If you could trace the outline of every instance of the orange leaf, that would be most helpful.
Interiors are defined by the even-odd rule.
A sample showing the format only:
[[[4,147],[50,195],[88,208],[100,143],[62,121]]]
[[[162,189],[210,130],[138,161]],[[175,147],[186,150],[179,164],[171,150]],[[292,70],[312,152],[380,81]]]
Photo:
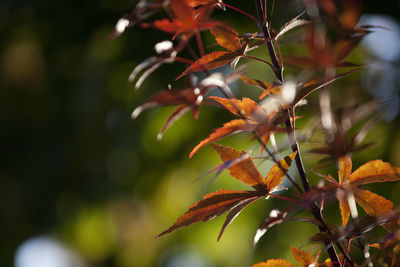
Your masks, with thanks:
[[[225,190],[218,190],[218,191],[205,195],[202,200],[198,201],[194,204],[188,208],[188,211],[177,219],[176,223],[169,228],[158,235],[157,237],[160,237],[175,230],[184,226],[188,226],[194,223],[202,221],[207,221],[219,216],[235,207],[239,203],[249,198],[256,196],[255,191],[251,192],[252,191]]]
[[[220,103],[221,104],[232,113],[239,116],[243,116],[248,117],[252,115],[256,110],[260,110],[261,109],[257,103],[249,98],[246,98],[246,97],[241,100],[237,99],[233,99],[216,97],[208,97]]]
[[[183,22],[186,22],[193,21],[194,16],[195,14],[194,9],[187,4],[185,0],[170,0],[170,5],[171,9],[177,18]]]
[[[386,213],[393,209],[393,203],[390,201],[381,196],[367,190],[359,189],[357,188],[353,190],[354,195],[357,202],[364,210],[368,215],[373,216],[381,215]]]
[[[350,175],[349,180],[352,186],[356,186],[371,183],[378,182],[395,181],[400,180],[400,167],[393,166],[392,164],[378,160],[373,160],[361,166]]]
[[[339,160],[339,171],[338,169],[339,184],[342,185],[344,181],[348,179],[350,177],[352,168],[352,163],[351,158],[347,155],[340,157]]]
[[[202,57],[196,61],[190,66],[181,74],[174,80],[176,80],[180,79],[182,77],[191,72],[196,72],[206,70],[214,69],[220,67],[233,61],[236,57],[240,56],[240,54],[231,52],[221,51],[216,51]]]
[[[218,3],[218,0],[186,0],[187,5],[191,6],[192,7],[196,7],[200,5],[205,5],[213,3]]]
[[[270,260],[265,261],[267,262],[258,263],[251,266],[252,267],[297,267],[292,263],[282,259],[272,259]]]
[[[340,189],[336,192],[336,196],[339,202],[339,205],[341,213],[342,221],[342,225],[345,226],[347,225],[348,219],[350,215],[350,209],[346,195],[345,191],[341,189]]]
[[[313,263],[314,261],[310,253],[307,252],[296,248],[295,247],[291,247],[291,250],[294,257],[297,262],[302,266],[307,266]]]
[[[242,49],[242,48],[239,37],[237,32],[233,27],[233,26],[227,23],[220,23],[220,24],[216,26],[211,28],[210,30],[212,34],[215,38],[218,43],[218,44],[232,52],[238,51]]]
[[[265,90],[273,86],[273,84],[260,80],[247,77],[248,76],[241,75],[239,78],[244,82],[249,85],[255,86],[260,88],[264,90]]]
[[[276,187],[280,185],[288,170],[293,160],[297,153],[297,151],[296,151],[280,160],[279,162],[281,166],[284,170],[281,169],[277,163],[271,168],[267,175],[266,181],[268,188],[269,191],[271,191]]]
[[[242,119],[237,119],[239,120],[233,120],[224,124],[223,127],[219,128],[215,131],[209,135],[209,137],[200,142],[191,152],[189,156],[191,158],[199,149],[208,144],[211,142],[221,139],[230,135],[236,132],[243,130],[246,125],[247,125],[246,121]]]
[[[228,168],[231,176],[244,183],[248,185],[253,187],[257,185],[264,184],[265,186],[265,181],[250,158],[242,161]],[[225,146],[217,144],[212,144],[214,148],[218,153],[222,161],[226,161],[235,159],[242,156],[247,153],[244,151],[241,152],[230,147]]]

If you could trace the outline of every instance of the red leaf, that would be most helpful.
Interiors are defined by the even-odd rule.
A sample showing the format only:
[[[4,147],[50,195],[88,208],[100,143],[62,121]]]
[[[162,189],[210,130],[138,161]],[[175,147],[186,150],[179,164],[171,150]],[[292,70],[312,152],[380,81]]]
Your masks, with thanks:
[[[180,79],[180,78],[191,72],[195,72],[213,69],[223,66],[233,61],[236,57],[240,56],[240,54],[230,52],[222,51],[217,51],[206,55],[196,61],[188,68],[181,74],[174,80],[176,80]]]
[[[250,198],[241,202],[234,207],[227,216],[223,225],[220,231],[219,235],[217,239],[219,241],[223,234],[226,229],[240,213],[240,212],[250,204],[262,197],[264,196],[255,196],[257,197]]]
[[[205,195],[202,200],[198,201],[194,204],[188,208],[188,211],[177,219],[176,223],[169,228],[158,235],[157,237],[160,237],[175,230],[184,226],[188,226],[194,223],[202,221],[207,221],[219,216],[235,207],[238,204],[247,199],[252,198],[256,196],[255,192],[248,191],[228,190],[221,190]]]
[[[201,148],[206,145],[210,143],[228,136],[236,132],[243,130],[244,128],[247,124],[245,120],[239,119],[237,120],[233,120],[224,124],[223,127],[219,128],[214,132],[209,135],[209,137],[200,142],[191,152],[189,156],[190,158]]]
[[[212,34],[215,38],[218,43],[218,44],[232,52],[239,51],[243,48],[242,47],[237,31],[233,28],[233,26],[227,23],[220,23],[220,24],[214,27],[210,28],[210,30]]]

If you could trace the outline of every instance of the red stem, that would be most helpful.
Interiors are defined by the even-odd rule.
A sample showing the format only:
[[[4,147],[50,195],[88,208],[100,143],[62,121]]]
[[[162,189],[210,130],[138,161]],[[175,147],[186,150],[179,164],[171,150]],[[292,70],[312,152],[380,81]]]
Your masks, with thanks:
[[[257,22],[256,18],[250,14],[240,9],[225,3],[220,2],[218,3],[224,6],[234,10],[243,14],[250,18],[256,22]]]
[[[281,199],[288,201],[292,203],[295,203],[296,201],[292,199],[282,196],[270,193],[268,193],[269,196]]]
[[[205,52],[201,36],[200,31],[196,31],[195,37],[196,35],[196,40],[200,55],[202,58],[205,54]]]

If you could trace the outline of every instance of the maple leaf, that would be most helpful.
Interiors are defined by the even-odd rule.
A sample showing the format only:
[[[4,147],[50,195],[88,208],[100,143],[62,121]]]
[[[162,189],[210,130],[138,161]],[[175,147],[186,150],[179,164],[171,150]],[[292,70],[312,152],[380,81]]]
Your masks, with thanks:
[[[400,167],[396,167],[389,163],[378,160],[370,161],[361,166],[352,173],[352,163],[351,158],[347,155],[340,157],[339,159],[338,182],[330,176],[325,176],[330,183],[334,184],[337,188],[336,196],[338,199],[342,217],[342,222],[344,226],[347,224],[351,209],[348,196],[349,194],[353,195],[355,200],[364,210],[369,216],[377,216],[382,215],[391,211],[393,207],[393,203],[385,198],[367,190],[358,188],[358,186],[371,183],[391,181],[395,181],[400,180]]]
[[[315,259],[307,252],[296,248],[291,246],[291,250],[294,257],[296,261],[301,267],[310,266],[315,266],[311,264],[319,265],[318,264],[317,258]],[[258,263],[251,266],[252,267],[296,267],[296,265],[288,261],[281,259],[271,259],[264,262]]]
[[[310,253],[307,252],[296,248],[292,246],[291,249],[293,255],[295,259],[299,264],[301,266],[308,266],[313,263],[315,263],[314,259],[313,258]]]
[[[264,262],[258,263],[251,266],[252,267],[295,267],[297,266],[292,263],[283,259],[271,259]]]
[[[324,145],[311,149],[309,152],[328,156],[320,160],[320,163],[327,162],[331,160],[336,160],[345,155],[357,151],[370,147],[374,143],[361,144],[371,127],[374,126],[378,119],[379,115],[379,104],[376,102],[370,102],[358,107],[350,106],[337,110],[333,113],[329,108],[324,108],[323,112],[324,112],[333,118],[329,127],[324,126],[324,130],[330,134],[333,138],[326,138]],[[355,125],[363,125],[357,131],[353,131]],[[359,123],[369,117],[363,124]]]
[[[247,84],[263,89],[262,90],[264,91],[260,94],[259,99],[263,99],[268,96],[272,96],[279,101],[283,110],[289,107],[294,107],[299,104],[308,96],[312,93],[332,83],[337,80],[355,72],[359,70],[358,68],[345,72],[336,74],[336,75],[319,78],[315,78],[305,83],[295,84],[293,86],[290,90],[285,91],[289,85],[290,88],[289,82],[284,85],[280,82],[268,83],[264,81],[247,77],[242,75],[239,78]],[[289,97],[289,101],[287,100]]]
[[[354,49],[365,35],[352,36],[341,39],[332,44],[330,40],[326,37],[322,42],[316,31],[313,27],[309,27],[312,28],[307,31],[306,40],[305,40],[310,56],[303,56],[285,55],[283,60],[286,64],[299,67],[300,66],[315,70],[322,70],[334,68],[347,67],[354,67],[359,65],[354,63],[343,61]]]
[[[209,28],[217,25],[218,22],[210,19],[210,14],[212,10],[210,5],[205,5],[197,9],[195,9],[189,5],[185,0],[169,0],[169,6],[174,16],[171,20],[169,19],[165,19],[157,20],[152,23],[143,23],[142,26],[145,27],[153,26],[163,31],[174,34],[173,39],[177,37],[178,35],[182,35],[187,42],[195,33]]]
[[[135,109],[132,113],[131,117],[134,119],[144,110],[150,108],[161,106],[179,105],[169,117],[161,130],[158,135],[158,139],[161,139],[163,134],[172,124],[174,122],[187,112],[191,110],[194,118],[196,119],[198,116],[199,106],[203,103],[204,95],[208,93],[209,87],[204,87],[191,85],[191,86],[185,89],[181,90],[176,89],[174,90],[166,90],[160,91],[151,97],[143,104]]]
[[[217,51],[207,54],[196,61],[191,65],[181,74],[175,79],[179,79],[189,73],[213,69],[221,67],[227,64],[232,62],[234,68],[240,57],[245,56],[249,44],[250,38],[245,39],[242,43],[237,32],[233,27],[233,26],[225,22],[210,28],[211,33],[215,38],[218,44],[223,47],[230,51]]]
[[[243,159],[233,165],[228,164],[228,169],[232,177],[254,188],[256,191],[220,190],[205,195],[202,200],[198,201],[187,209],[189,210],[178,218],[176,222],[169,228],[158,235],[157,238],[184,226],[188,226],[194,223],[202,221],[207,221],[221,215],[226,212],[230,211],[226,218],[218,237],[218,241],[226,229],[242,210],[250,204],[258,199],[268,197],[273,190],[281,183],[296,153],[291,154],[278,162],[285,169],[277,171],[278,166],[276,163],[268,173],[265,180],[258,171],[253,162],[250,158]],[[240,152],[232,148],[220,145],[214,144],[214,147],[224,162],[231,161],[241,157],[247,153],[243,151]]]
[[[259,137],[266,143],[271,133],[276,132],[283,132],[286,130],[280,127],[280,125],[283,121],[282,117],[278,116],[278,110],[265,110],[259,106],[256,102],[248,98],[244,98],[241,100],[216,97],[209,97],[209,99],[213,99],[221,104],[232,113],[243,118],[234,120],[233,120],[224,124],[223,127],[219,128],[209,135],[209,137],[200,142],[190,153],[191,158],[199,149],[208,144],[238,132],[253,132],[255,137]]]

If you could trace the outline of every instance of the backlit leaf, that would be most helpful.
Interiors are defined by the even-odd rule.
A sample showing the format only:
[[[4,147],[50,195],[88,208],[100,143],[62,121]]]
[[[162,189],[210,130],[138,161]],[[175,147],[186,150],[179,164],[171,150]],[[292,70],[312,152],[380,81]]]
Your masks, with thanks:
[[[381,196],[367,190],[357,188],[353,190],[354,195],[357,202],[364,210],[368,215],[372,216],[376,216],[384,214],[390,211],[393,207],[393,203],[390,201]]]
[[[344,156],[339,159],[339,171],[338,169],[339,184],[342,185],[344,180],[346,179],[346,180],[350,177],[352,169],[352,163],[351,158],[347,155],[345,156]]]
[[[210,53],[202,57],[196,61],[190,66],[181,74],[174,80],[176,80],[180,79],[182,77],[191,72],[195,72],[214,69],[220,67],[221,67],[231,62],[238,56],[240,56],[240,54],[230,52],[222,51],[216,51],[211,53]]]
[[[252,267],[297,267],[292,263],[282,259],[272,259],[270,260],[265,261],[267,262],[258,263],[251,266]]]
[[[339,205],[341,213],[342,221],[342,225],[345,226],[347,225],[348,219],[350,215],[350,209],[346,195],[345,191],[341,189],[338,189],[336,193],[336,196],[339,202]]]
[[[267,179],[266,177],[268,189],[271,191],[276,187],[280,185],[288,170],[293,160],[297,153],[297,151],[296,151],[280,160],[279,162],[281,166],[280,166],[276,163],[270,170],[267,175]],[[283,168],[284,170],[281,169]]]
[[[265,184],[265,181],[250,158],[248,158],[228,168],[231,176],[244,183],[248,185],[253,187],[260,184]],[[241,152],[230,147],[225,146],[217,144],[213,144],[214,149],[216,150],[220,157],[222,161],[232,160],[242,156],[247,153],[244,151]]]
[[[243,130],[243,129],[247,124],[246,120],[241,119],[237,119],[239,120],[233,120],[224,124],[223,127],[219,128],[215,131],[209,135],[209,137],[200,142],[191,152],[189,156],[191,158],[199,149],[208,144],[228,136],[236,132]]]
[[[307,252],[296,248],[292,246],[291,249],[293,255],[295,259],[300,266],[307,266],[313,263],[314,262],[313,258],[310,253]]]
[[[188,211],[177,219],[176,223],[169,228],[158,235],[157,237],[160,237],[175,230],[184,226],[188,226],[194,223],[202,221],[207,221],[219,216],[235,207],[239,203],[247,199],[257,196],[255,191],[222,190],[221,190],[205,195],[202,200],[198,201],[194,204],[188,208]]]
[[[239,36],[237,32],[233,27],[233,26],[227,23],[220,23],[220,24],[216,26],[211,28],[210,30],[212,34],[215,38],[218,43],[218,44],[232,52],[241,50],[242,46],[240,42]]]
[[[312,23],[312,21],[305,20],[299,18],[306,12],[303,12],[288,22],[280,29],[278,34],[275,37],[276,41],[277,40],[283,35],[287,32],[297,27],[305,25]]]
[[[378,160],[373,160],[361,166],[350,175],[349,180],[352,186],[356,186],[371,183],[378,182],[395,181],[400,180],[400,167],[393,166],[392,164]]]
[[[243,116],[247,117],[251,116],[254,112],[259,111],[260,111],[260,107],[259,106],[256,102],[251,99],[246,97],[241,100],[237,99],[233,99],[216,97],[209,97],[209,99],[213,99],[221,104],[232,113],[239,116]]]

